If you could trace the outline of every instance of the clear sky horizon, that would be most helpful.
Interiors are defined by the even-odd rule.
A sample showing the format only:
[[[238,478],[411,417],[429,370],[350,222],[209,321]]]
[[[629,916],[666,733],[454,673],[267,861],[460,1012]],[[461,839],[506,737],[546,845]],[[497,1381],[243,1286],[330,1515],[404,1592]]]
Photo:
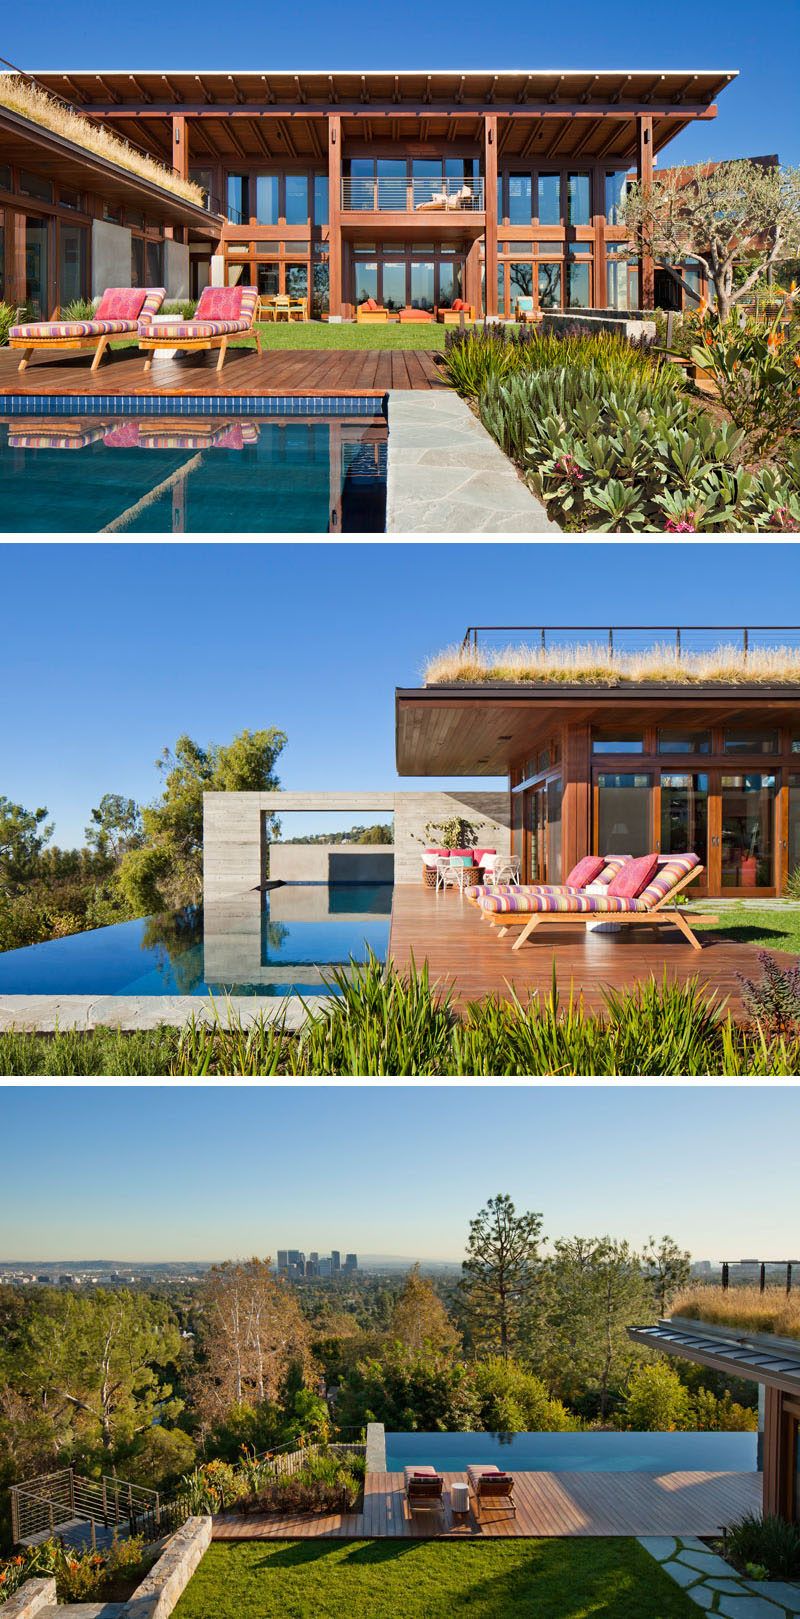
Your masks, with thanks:
[[[284,789],[492,788],[496,779],[397,778],[394,751],[394,687],[418,684],[428,655],[461,639],[469,622],[592,623],[610,613],[615,624],[686,622],[690,578],[693,621],[727,624],[782,624],[800,599],[800,547],[760,541],[751,544],[479,543],[466,545],[369,543],[149,544],[118,542],[3,545],[3,589],[8,604],[0,644],[0,678],[7,697],[0,715],[0,794],[30,809],[46,805],[62,848],[81,845],[91,811],[106,791],[148,802],[161,790],[155,759],[185,731],[201,744],[228,741],[243,728],[281,727],[290,739],[277,768]],[[284,836],[332,828],[334,822],[286,816]],[[337,824],[344,828],[363,818],[344,814]]]
[[[6,1147],[0,1190],[0,1259],[186,1260],[275,1255],[278,1246],[459,1261],[470,1222],[491,1195],[508,1192],[519,1210],[540,1211],[546,1238],[609,1235],[641,1247],[649,1236],[670,1235],[697,1259],[796,1258],[796,1144],[800,1122],[800,1096],[796,1089],[773,1087],[513,1087],[278,1086],[250,1087],[7,1087],[0,1090],[0,1128]],[[31,1165],[35,1156],[37,1196],[30,1199]]]
[[[439,13],[417,0],[397,12],[371,11],[367,30],[342,25],[342,11],[316,0],[272,18],[269,33],[254,40],[246,32],[225,42],[220,36],[218,8],[209,0],[165,7],[154,0],[140,0],[133,29],[129,13],[109,8],[104,0],[84,0],[77,27],[75,13],[50,1],[10,9],[4,20],[2,54],[22,70],[207,70],[296,71],[329,70],[499,69],[519,65],[525,70],[740,70],[740,78],[720,95],[717,120],[693,124],[667,147],[662,164],[777,153],[786,164],[800,161],[800,129],[796,83],[800,43],[800,13],[795,0],[775,0],[764,19],[756,19],[746,0],[710,0],[700,9],[690,0],[673,0],[667,27],[655,28],[655,17],[633,0],[619,0],[612,14],[584,0],[566,16],[557,8],[538,7],[521,34],[496,31],[478,0],[462,0],[456,26],[446,9]]]

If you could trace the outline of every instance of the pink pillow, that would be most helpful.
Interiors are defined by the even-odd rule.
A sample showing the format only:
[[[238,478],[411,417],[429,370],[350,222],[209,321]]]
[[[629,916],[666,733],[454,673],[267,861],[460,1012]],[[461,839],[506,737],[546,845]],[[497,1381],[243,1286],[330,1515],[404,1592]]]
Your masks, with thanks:
[[[194,316],[194,320],[236,320],[240,319],[243,287],[214,288],[208,287],[203,290]]]
[[[608,886],[607,891],[608,896],[632,899],[637,898],[649,884],[658,869],[658,855],[654,853],[627,861]]]
[[[129,288],[112,288],[104,291],[94,317],[95,320],[124,320],[137,321],[147,297],[147,289]]]
[[[566,879],[566,886],[576,888],[582,888],[595,879],[606,864],[604,857],[598,856],[587,856],[582,858],[570,872]]]
[[[460,311],[466,307],[463,300],[457,297],[452,303],[451,308],[454,311]]]

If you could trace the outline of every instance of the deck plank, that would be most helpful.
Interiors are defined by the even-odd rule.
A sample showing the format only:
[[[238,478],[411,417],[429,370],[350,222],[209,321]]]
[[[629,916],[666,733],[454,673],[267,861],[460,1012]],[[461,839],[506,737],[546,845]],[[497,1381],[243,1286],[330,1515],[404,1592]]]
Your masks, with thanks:
[[[426,351],[379,350],[270,350],[259,356],[254,349],[229,350],[222,373],[215,372],[216,355],[203,353],[156,358],[150,372],[144,373],[142,355],[134,348],[112,350],[95,375],[90,372],[90,361],[84,353],[54,355],[44,350],[33,358],[26,372],[18,373],[19,351],[0,350],[0,393],[27,396],[79,393],[89,395],[118,393],[173,397],[234,395],[382,395],[390,389],[428,389],[445,386]]]

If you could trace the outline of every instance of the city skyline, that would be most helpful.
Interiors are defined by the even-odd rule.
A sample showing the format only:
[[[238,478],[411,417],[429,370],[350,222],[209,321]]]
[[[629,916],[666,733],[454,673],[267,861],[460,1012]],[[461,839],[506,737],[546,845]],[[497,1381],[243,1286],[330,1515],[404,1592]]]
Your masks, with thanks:
[[[0,1193],[1,1244],[21,1266],[54,1251],[56,1230],[61,1254],[95,1255],[100,1221],[103,1247],[116,1263],[160,1263],[168,1253],[206,1262],[253,1255],[277,1257],[276,1230],[310,1252],[331,1229],[343,1253],[394,1255],[457,1263],[464,1253],[470,1221],[491,1196],[507,1191],[519,1208],[540,1211],[548,1248],[558,1237],[608,1235],[640,1249],[650,1236],[669,1235],[697,1259],[745,1256],[781,1260],[796,1246],[795,1147],[800,1099],[792,1087],[522,1087],[495,1085],[476,1087],[310,1087],[162,1086],[158,1092],[158,1130],[153,1130],[152,1092],[119,1087],[6,1087],[0,1099],[0,1126],[5,1140],[32,1144],[30,1152],[7,1153]],[[113,1162],[114,1197],[110,1198],[101,1166]],[[35,1207],[29,1194],[33,1153],[38,1186]],[[754,1137],[770,1141],[769,1161],[754,1146]]]

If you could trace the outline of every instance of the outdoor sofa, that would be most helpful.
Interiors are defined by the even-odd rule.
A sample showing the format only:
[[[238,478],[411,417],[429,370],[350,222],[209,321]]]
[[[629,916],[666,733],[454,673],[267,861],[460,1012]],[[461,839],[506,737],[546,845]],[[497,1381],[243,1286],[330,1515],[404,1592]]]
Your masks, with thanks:
[[[572,925],[580,916],[605,917],[619,924],[639,924],[656,926],[673,923],[696,951],[702,948],[688,921],[700,919],[697,913],[680,909],[673,902],[679,893],[698,878],[704,869],[696,854],[661,857],[656,854],[628,860],[608,885],[605,893],[590,893],[571,888],[530,890],[516,893],[487,892],[478,902],[480,909],[501,936],[515,926],[521,930],[512,947],[517,951],[542,922]],[[702,913],[703,921],[716,922],[719,918]]]
[[[378,324],[388,323],[388,310],[383,306],[378,305],[374,299],[369,298],[356,308],[356,323],[361,324],[367,323]]]
[[[510,1474],[503,1472],[494,1465],[479,1466],[472,1464],[467,1467],[468,1487],[474,1502],[475,1515],[479,1519],[486,1514],[487,1509],[494,1511],[502,1511],[512,1516],[516,1516],[516,1505],[513,1499],[514,1480]]]
[[[474,306],[457,297],[450,306],[438,306],[436,310],[436,318],[439,323],[459,325],[463,316],[465,320],[474,321],[475,315]]]
[[[516,298],[515,311],[515,320],[520,323],[539,323],[543,317],[542,312],[536,307],[533,296],[524,295]]]
[[[103,294],[93,317],[87,320],[59,320],[25,323],[12,327],[9,332],[9,347],[24,350],[18,369],[24,372],[34,352],[46,350],[67,351],[91,349],[95,351],[90,371],[95,372],[110,341],[115,337],[137,336],[158,311],[165,297],[165,288],[108,288]]]
[[[258,289],[248,286],[207,287],[203,290],[193,320],[166,321],[154,327],[148,322],[139,322],[139,348],[146,353],[144,369],[149,371],[154,351],[161,349],[194,351],[219,349],[216,371],[222,370],[229,338],[252,332],[255,337],[257,350],[261,355],[261,339],[254,320],[259,301]]]
[[[431,1466],[418,1466],[404,1468],[404,1476],[405,1498],[411,1515],[415,1510],[430,1511],[443,1511],[443,1491],[444,1483],[442,1475]]]

